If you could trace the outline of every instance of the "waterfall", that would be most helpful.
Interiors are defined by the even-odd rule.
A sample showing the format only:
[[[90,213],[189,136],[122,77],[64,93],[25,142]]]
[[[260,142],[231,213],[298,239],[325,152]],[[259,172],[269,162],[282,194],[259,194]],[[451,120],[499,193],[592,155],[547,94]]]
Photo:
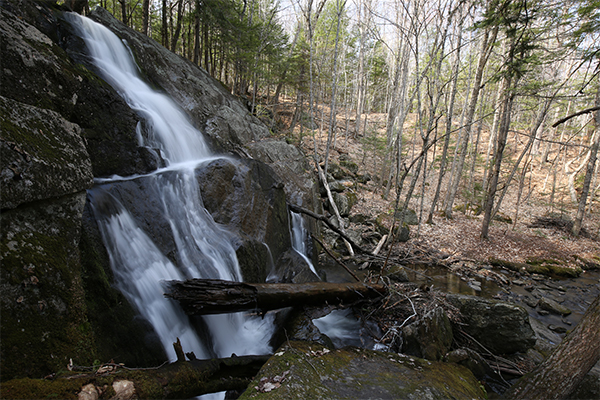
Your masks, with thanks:
[[[309,256],[308,251],[307,243],[308,233],[304,226],[304,220],[300,214],[294,212],[290,212],[291,216],[291,226],[292,248],[305,260],[308,265],[310,269],[317,277],[319,276]]]
[[[138,126],[138,139],[143,140],[140,130],[144,130],[150,146],[160,148],[168,165],[165,169],[143,176],[97,180],[97,185],[89,191],[90,202],[106,247],[117,286],[143,317],[151,323],[170,359],[176,359],[172,344],[179,337],[185,351],[193,351],[198,358],[227,357],[234,353],[238,355],[268,353],[272,351],[268,343],[274,331],[273,316],[268,313],[264,318],[237,313],[202,317],[210,335],[210,340],[202,340],[194,326],[176,303],[164,297],[163,281],[196,278],[213,278],[239,281],[242,277],[236,255],[227,231],[214,221],[203,205],[194,173],[195,166],[217,157],[210,152],[201,133],[191,124],[186,115],[170,98],[153,90],[140,77],[131,53],[127,46],[107,28],[87,18],[69,13],[70,22],[78,28],[102,77],[144,118],[143,127]],[[164,254],[137,222],[126,205],[110,193],[120,181],[134,180],[144,178],[144,201],[151,197],[158,199],[160,211],[172,232],[177,251],[176,256]]]

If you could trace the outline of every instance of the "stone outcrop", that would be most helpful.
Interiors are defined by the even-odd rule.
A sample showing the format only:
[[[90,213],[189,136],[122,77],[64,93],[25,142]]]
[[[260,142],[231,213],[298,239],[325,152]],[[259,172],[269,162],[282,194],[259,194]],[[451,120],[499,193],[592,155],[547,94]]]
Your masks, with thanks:
[[[149,172],[157,167],[158,163],[153,150],[138,146],[136,135],[136,125],[140,119],[111,87],[83,66],[72,61],[60,44],[73,54],[73,48],[83,47],[81,39],[73,38],[67,23],[59,18],[61,14],[56,10],[30,1],[19,2],[4,2],[6,9],[0,7],[0,35],[2,39],[2,72],[0,76],[0,95],[10,99],[42,109],[55,111],[64,119],[79,126],[77,134],[88,152],[94,176],[125,175]]]
[[[424,315],[421,319],[403,328],[402,332],[403,340],[402,352],[406,354],[413,355],[422,358],[435,361],[442,359],[450,348],[453,340],[453,336],[450,321],[443,308],[439,307]]]

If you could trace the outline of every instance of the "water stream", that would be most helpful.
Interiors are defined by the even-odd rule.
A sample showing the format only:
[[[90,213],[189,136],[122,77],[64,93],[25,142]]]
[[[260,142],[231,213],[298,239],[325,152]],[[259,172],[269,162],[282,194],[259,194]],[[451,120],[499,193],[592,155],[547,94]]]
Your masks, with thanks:
[[[198,358],[227,357],[234,353],[238,355],[268,353],[272,351],[268,343],[274,331],[273,317],[269,315],[262,318],[241,313],[203,317],[210,337],[204,338],[175,302],[164,297],[164,281],[194,278],[213,278],[240,281],[242,277],[236,254],[227,231],[214,221],[203,205],[194,173],[195,167],[218,157],[211,153],[201,133],[191,124],[186,115],[170,98],[153,90],[140,78],[137,67],[127,46],[107,28],[87,18],[71,13],[69,19],[78,29],[103,77],[144,119],[138,137],[146,145],[160,149],[168,167],[142,177],[116,177],[96,181],[96,185],[89,193],[90,201],[109,255],[117,286],[144,317],[152,324],[170,360],[176,358],[172,344],[179,337],[185,351],[193,351]],[[143,229],[144,223],[151,225],[156,221],[138,221],[131,209],[134,205],[118,200],[110,191],[125,180],[140,180],[141,198],[132,202],[156,201],[162,218],[167,221],[177,250],[175,256],[163,254],[159,246]]]

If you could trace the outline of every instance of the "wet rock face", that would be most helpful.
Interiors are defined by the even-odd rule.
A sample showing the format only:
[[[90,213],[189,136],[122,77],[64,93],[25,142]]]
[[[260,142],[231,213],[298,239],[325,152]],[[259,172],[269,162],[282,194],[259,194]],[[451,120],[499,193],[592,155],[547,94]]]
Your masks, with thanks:
[[[191,116],[195,125],[211,138],[215,147],[222,150],[232,150],[242,144],[268,136],[269,132],[265,125],[249,113],[247,109],[221,85],[206,72],[187,60],[169,51],[150,38],[125,26],[104,9],[98,8],[92,11],[90,17],[106,26],[127,42],[133,52],[142,71],[150,82],[161,88],[169,95]]]
[[[525,352],[536,344],[535,334],[530,324],[527,311],[521,307],[510,303],[488,300],[473,296],[450,294],[445,297],[451,304],[459,309],[463,317],[463,321],[466,325],[460,327],[466,332],[496,354],[506,354],[518,352]]]
[[[116,174],[125,175],[148,172],[158,165],[157,160],[144,148],[137,145],[136,126],[139,119],[114,90],[86,68],[72,61],[60,44],[73,56],[84,50],[80,39],[73,39],[71,28],[66,21],[60,19],[55,10],[27,1],[23,2],[5,2],[6,8],[0,8],[0,34],[3,44],[0,49],[3,69],[0,74],[0,96],[39,108],[54,111],[66,120],[79,126],[81,138],[91,160],[94,177]]]
[[[283,185],[270,167],[265,164],[251,160],[235,160],[222,158],[211,162],[196,169],[196,178],[200,188],[203,204],[216,222],[226,225],[233,231],[241,233],[245,236],[266,244],[270,251],[275,266],[281,256],[290,246],[290,236],[286,201]]]
[[[452,344],[453,336],[450,322],[443,308],[439,307],[426,314],[418,321],[403,328],[403,345],[402,352],[406,354],[413,355],[418,357],[436,361],[442,359]]]

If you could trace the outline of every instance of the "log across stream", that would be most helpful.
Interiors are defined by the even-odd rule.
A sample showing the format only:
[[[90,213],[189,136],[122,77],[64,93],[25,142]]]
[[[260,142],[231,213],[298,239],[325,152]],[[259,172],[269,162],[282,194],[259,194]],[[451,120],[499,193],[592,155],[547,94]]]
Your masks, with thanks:
[[[179,302],[186,313],[190,315],[199,315],[228,313],[252,310],[263,312],[292,306],[314,307],[332,305],[349,305],[360,301],[371,300],[383,297],[387,294],[387,288],[380,284],[314,282],[297,284],[279,283],[266,283],[256,284],[210,279],[193,279],[184,281],[168,281],[168,292],[164,295]]]

